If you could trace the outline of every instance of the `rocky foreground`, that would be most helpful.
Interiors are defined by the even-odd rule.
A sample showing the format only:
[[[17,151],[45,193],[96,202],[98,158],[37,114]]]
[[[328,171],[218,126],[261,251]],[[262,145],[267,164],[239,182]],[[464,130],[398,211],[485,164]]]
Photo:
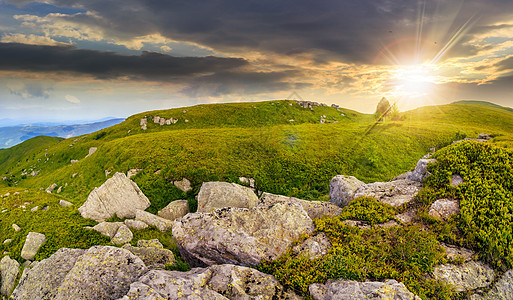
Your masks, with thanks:
[[[96,246],[86,250],[62,248],[50,257],[39,262],[32,261],[39,248],[45,241],[44,236],[37,233],[30,233],[21,254],[26,261],[21,276],[19,263],[4,255],[0,263],[1,294],[16,299],[302,299],[295,292],[284,287],[272,276],[251,268],[263,261],[279,258],[300,236],[309,235],[307,239],[292,248],[293,252],[313,259],[325,255],[332,245],[324,233],[316,233],[312,219],[324,216],[338,216],[350,201],[361,196],[370,196],[395,207],[410,202],[419,190],[426,175],[426,166],[433,160],[421,159],[413,171],[402,175],[389,182],[363,183],[354,177],[339,175],[333,178],[330,184],[330,202],[309,201],[265,193],[258,198],[252,188],[231,183],[217,182],[204,183],[198,196],[198,212],[190,214],[186,201],[175,201],[155,215],[143,211],[151,204],[138,187],[124,174],[118,173],[94,190],[79,211],[83,217],[96,220],[99,224],[91,228],[111,238],[111,242],[122,247]],[[513,299],[513,269],[500,276],[485,264],[476,260],[473,251],[444,244],[449,259],[458,260],[462,263],[436,266],[431,276],[435,279],[452,285],[456,291],[465,292],[473,299]],[[420,299],[399,282],[390,279],[383,282],[336,280],[310,285],[309,291],[313,299]],[[157,240],[139,240],[136,247],[129,244],[133,238],[133,232],[149,226],[154,226],[164,233],[169,231],[176,240],[181,256],[193,269],[187,272],[167,271],[164,269],[175,262],[175,256]],[[433,203],[429,212],[434,218],[445,219],[459,212],[459,203],[450,199],[439,199]],[[412,222],[417,212],[412,208],[389,222],[376,226],[400,226]],[[371,226],[356,220],[347,220],[346,224],[364,229]],[[127,219],[123,222],[104,222],[114,215]],[[190,183],[185,179],[176,184],[184,189],[190,189]],[[453,181],[455,185],[462,182],[456,175]]]

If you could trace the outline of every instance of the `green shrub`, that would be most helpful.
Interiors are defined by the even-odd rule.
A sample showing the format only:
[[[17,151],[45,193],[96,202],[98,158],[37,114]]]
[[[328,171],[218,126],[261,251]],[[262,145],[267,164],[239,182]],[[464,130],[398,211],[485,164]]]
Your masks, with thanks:
[[[351,201],[340,216],[341,219],[355,219],[364,221],[372,225],[376,224],[383,223],[394,218],[395,213],[395,209],[393,206],[380,202],[372,197],[360,197]]]

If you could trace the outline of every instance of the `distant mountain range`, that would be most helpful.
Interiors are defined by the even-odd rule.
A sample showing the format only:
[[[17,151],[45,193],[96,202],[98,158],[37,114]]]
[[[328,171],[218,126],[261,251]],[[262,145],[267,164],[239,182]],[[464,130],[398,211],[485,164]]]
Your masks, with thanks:
[[[60,137],[67,138],[90,133],[118,124],[124,121],[126,119],[118,118],[111,119],[85,124],[71,124],[61,125],[39,124],[23,125],[4,127],[0,127],[0,148],[9,148],[31,138],[42,135],[56,137]],[[6,122],[1,122],[2,125],[9,124]]]

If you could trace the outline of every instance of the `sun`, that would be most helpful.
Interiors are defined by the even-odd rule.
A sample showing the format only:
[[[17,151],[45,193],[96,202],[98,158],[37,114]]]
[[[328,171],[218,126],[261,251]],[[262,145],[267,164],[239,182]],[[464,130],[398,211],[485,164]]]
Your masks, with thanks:
[[[394,70],[392,72],[390,81],[392,88],[392,93],[395,97],[402,98],[419,98],[432,96],[434,92],[436,84],[436,75],[433,66],[427,65],[411,65],[407,66],[399,66]]]

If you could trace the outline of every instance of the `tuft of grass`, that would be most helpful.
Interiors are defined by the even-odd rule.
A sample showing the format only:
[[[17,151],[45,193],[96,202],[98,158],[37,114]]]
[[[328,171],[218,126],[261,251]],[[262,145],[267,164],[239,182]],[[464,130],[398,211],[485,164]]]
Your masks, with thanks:
[[[372,197],[360,197],[353,200],[345,207],[343,212],[339,217],[343,220],[350,219],[354,219],[364,221],[372,225],[382,223],[394,219],[395,214],[396,210],[393,206],[380,202]]]

